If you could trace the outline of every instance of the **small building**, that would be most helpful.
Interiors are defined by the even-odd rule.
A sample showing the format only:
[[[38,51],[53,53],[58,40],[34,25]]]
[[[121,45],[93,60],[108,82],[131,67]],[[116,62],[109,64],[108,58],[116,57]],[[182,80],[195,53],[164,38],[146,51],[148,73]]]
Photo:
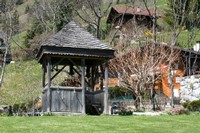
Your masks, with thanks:
[[[72,21],[66,25],[63,29],[54,35],[44,43],[41,46],[39,50],[37,55],[38,61],[42,66],[42,93],[43,91],[42,100],[42,108],[43,112],[52,113],[59,113],[82,114],[89,113],[95,110],[99,114],[104,111],[105,114],[108,113],[107,99],[108,97],[108,71],[107,64],[108,60],[114,57],[114,50],[108,45],[102,42],[96,38],[91,34],[78,26],[75,22]],[[53,85],[52,81],[62,72],[68,73],[67,74],[64,81],[60,81],[57,85]],[[95,83],[99,82],[103,82],[105,79],[105,85],[103,89],[102,86],[99,93],[94,92],[94,87]],[[97,109],[101,108],[101,110]]]
[[[120,29],[120,31],[124,34],[129,34],[133,32],[133,29],[136,25],[137,27],[138,28],[143,29],[144,32],[149,29],[152,28],[153,24],[153,19],[152,19],[154,15],[154,11],[152,9],[148,9],[148,11],[146,8],[138,7],[120,6],[113,6],[111,9],[107,19],[107,23],[112,24],[112,27],[115,28]],[[156,18],[158,18],[162,16],[157,13],[156,16]]]
[[[174,90],[174,96],[176,99],[180,99],[181,87],[181,82],[183,78],[183,77],[187,76],[198,75],[200,72],[200,54],[199,50],[200,46],[199,42],[194,46],[194,50],[185,49],[178,47],[174,46],[172,47],[168,45],[164,44],[156,44],[155,51],[157,51],[154,59],[158,62],[159,62],[155,67],[159,68],[158,69],[155,73],[155,77],[158,71],[158,73],[160,76],[159,80],[155,82],[155,91],[156,89],[158,95],[161,96],[168,98],[166,99],[171,99],[172,94],[171,93],[169,77],[169,64],[168,64],[170,59],[168,58],[169,54],[172,54],[172,58],[177,59],[172,62],[171,63],[171,73],[173,77],[172,82],[173,82]],[[139,53],[143,53],[149,48],[142,48],[151,46],[153,44],[149,44],[150,46],[142,46],[138,48],[138,51],[143,51]],[[123,56],[124,59],[130,57],[129,53],[128,53],[124,55]],[[117,80],[115,82],[117,87],[119,85],[117,84],[119,79],[115,78],[111,79],[113,80]],[[134,73],[129,77],[134,78],[137,74],[138,73]],[[163,56],[159,54],[161,53],[167,57],[161,58],[157,55]],[[112,59],[117,62],[117,61],[121,59],[116,58]],[[142,65],[136,64],[140,67]],[[161,61],[157,61],[159,58]],[[198,47],[198,49],[195,48]],[[137,52],[137,47],[136,50]]]

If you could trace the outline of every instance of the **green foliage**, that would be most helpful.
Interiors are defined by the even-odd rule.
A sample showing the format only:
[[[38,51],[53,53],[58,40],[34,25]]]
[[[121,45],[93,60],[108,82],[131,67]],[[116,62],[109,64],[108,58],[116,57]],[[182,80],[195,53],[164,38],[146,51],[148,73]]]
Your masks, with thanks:
[[[196,29],[192,29],[194,30],[192,31],[185,30],[180,33],[179,36],[177,43],[177,47],[178,46],[182,48],[186,48],[188,49],[193,47],[190,45],[191,44],[195,45],[193,44],[197,43],[195,42],[199,40],[200,36],[200,31],[197,27]],[[157,35],[157,40],[159,41],[163,41],[163,40],[169,44],[170,44],[172,37],[172,33],[174,32],[163,32]],[[188,42],[190,41],[190,37],[193,33],[196,34],[192,37],[194,38],[191,40],[190,44]]]
[[[124,87],[116,86],[114,87],[109,87],[108,92],[111,100],[112,99],[120,99],[118,100],[122,99],[120,100],[125,99],[133,99],[133,95],[132,97],[130,90],[129,92],[128,89]]]
[[[200,111],[200,100],[194,100],[196,101],[188,102],[183,103],[183,107],[186,108],[191,111]]]
[[[56,28],[58,32],[60,30],[72,19],[73,5],[69,3],[68,5],[67,3],[65,4],[61,3],[61,5],[59,5],[58,14],[58,21],[56,21]]]
[[[191,111],[200,111],[200,100],[195,100],[197,101],[193,101],[190,103]]]
[[[12,21],[12,26],[13,34],[15,34],[19,33],[19,15],[17,10],[15,10],[13,14]]]
[[[26,35],[24,38],[23,44],[26,48],[30,48],[30,44],[28,40],[28,36]]]
[[[178,23],[178,24],[183,27],[184,25],[186,29],[191,29],[195,27],[199,27],[200,25],[199,19],[200,17],[199,10],[200,12],[200,1],[198,0],[182,0],[184,1],[176,0],[168,0],[168,7],[169,8],[165,9],[165,15],[164,20],[172,27]]]
[[[47,113],[43,114],[43,116],[54,116],[54,114],[50,113]]]
[[[44,28],[37,19],[34,19],[32,23],[31,27],[27,32],[27,37],[28,39],[32,39],[37,35],[42,34],[42,33],[44,30]]]
[[[189,109],[190,110],[191,109],[190,102],[184,102],[182,105],[183,107]]]
[[[121,108],[120,113],[119,111],[119,115],[124,116],[133,115],[133,111],[129,109],[125,108]]]
[[[22,32],[18,34],[12,36],[10,40],[11,51],[13,51],[15,49],[19,49],[19,46],[16,44],[23,44],[25,37],[27,33],[28,32]],[[21,46],[21,47],[25,48],[22,46]]]
[[[15,104],[12,106],[13,112],[13,113],[17,113],[22,115],[22,113],[25,113],[29,111],[32,105],[33,104],[28,102],[26,103]]]
[[[30,6],[28,4],[25,9],[25,13],[24,11],[25,15],[27,12],[28,14],[30,10]]]

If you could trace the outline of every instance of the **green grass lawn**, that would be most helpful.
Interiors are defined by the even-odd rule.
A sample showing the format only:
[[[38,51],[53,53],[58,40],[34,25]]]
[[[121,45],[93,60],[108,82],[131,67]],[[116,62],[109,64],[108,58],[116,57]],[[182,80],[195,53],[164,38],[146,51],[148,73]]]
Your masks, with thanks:
[[[167,115],[157,116],[54,116],[32,117],[0,117],[0,132],[3,133],[31,133],[29,132],[36,133],[66,133],[70,132],[89,133],[100,133],[98,132],[107,133],[164,133],[199,133],[200,131],[199,124],[200,126],[200,114],[194,115],[187,115],[171,116]]]

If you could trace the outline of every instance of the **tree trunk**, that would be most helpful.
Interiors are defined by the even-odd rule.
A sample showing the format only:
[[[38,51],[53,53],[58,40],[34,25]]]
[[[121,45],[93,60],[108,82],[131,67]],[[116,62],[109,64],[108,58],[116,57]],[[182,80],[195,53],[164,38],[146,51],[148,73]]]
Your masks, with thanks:
[[[140,109],[140,98],[141,97],[137,96],[135,101],[135,105],[136,111],[139,111]]]
[[[155,83],[152,84],[151,93],[151,98],[152,110],[155,111],[155,98],[154,100],[155,96]]]
[[[171,107],[174,107],[174,89],[173,80],[173,76],[171,70],[171,65],[169,65],[168,70],[168,80],[170,85],[171,97]]]

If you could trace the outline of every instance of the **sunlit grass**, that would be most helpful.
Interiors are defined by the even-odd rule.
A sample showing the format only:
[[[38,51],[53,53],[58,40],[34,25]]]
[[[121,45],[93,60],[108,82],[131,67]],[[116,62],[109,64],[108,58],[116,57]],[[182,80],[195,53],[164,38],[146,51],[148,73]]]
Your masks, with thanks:
[[[171,116],[167,115],[159,116],[124,116],[126,117],[118,116],[54,116],[32,117],[0,117],[0,129],[1,133],[7,133],[11,132],[20,133],[30,132],[39,133],[59,133],[68,132],[91,133],[97,133],[101,132],[112,133],[166,133],[196,133],[200,132],[199,126],[200,122],[200,115],[199,114],[195,115],[191,115]]]

